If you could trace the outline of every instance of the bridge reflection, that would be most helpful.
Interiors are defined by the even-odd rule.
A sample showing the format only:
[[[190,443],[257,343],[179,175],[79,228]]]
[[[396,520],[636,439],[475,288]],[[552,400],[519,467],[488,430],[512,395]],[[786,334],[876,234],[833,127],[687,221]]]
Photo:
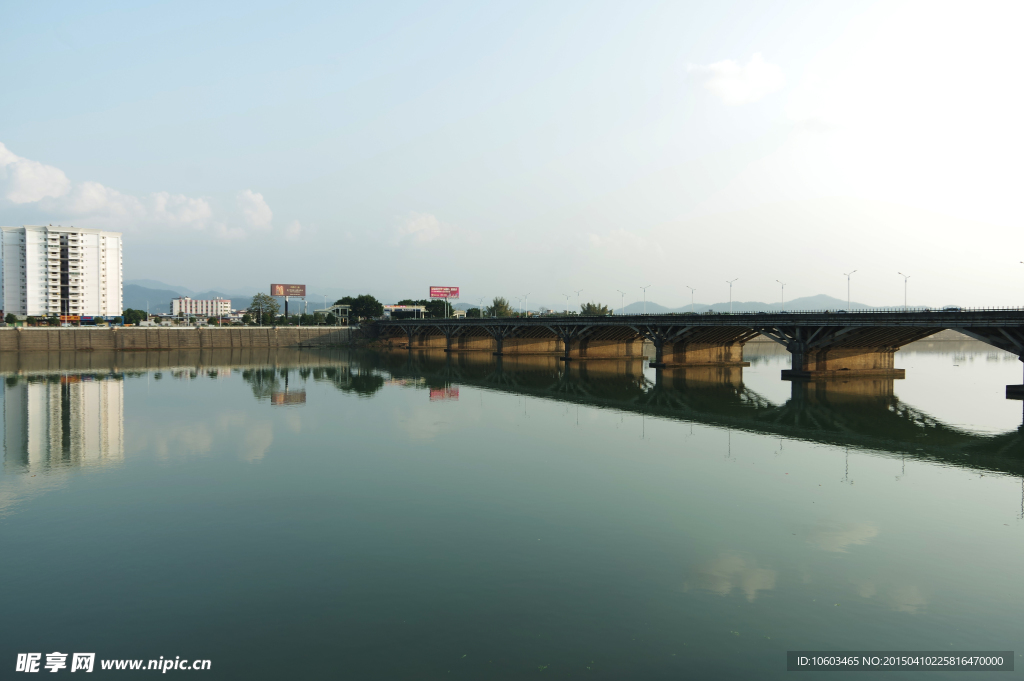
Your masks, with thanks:
[[[426,387],[435,389],[460,384],[755,433],[907,456],[943,464],[1024,476],[1024,428],[997,435],[983,435],[948,425],[894,396],[893,379],[879,378],[821,382],[792,382],[790,399],[778,405],[743,384],[741,367],[692,367],[656,370],[654,379],[644,373],[642,360],[611,360],[565,365],[553,357],[533,356],[496,357],[480,354],[450,354],[427,351],[405,351],[376,354],[374,364],[395,378],[421,382]]]

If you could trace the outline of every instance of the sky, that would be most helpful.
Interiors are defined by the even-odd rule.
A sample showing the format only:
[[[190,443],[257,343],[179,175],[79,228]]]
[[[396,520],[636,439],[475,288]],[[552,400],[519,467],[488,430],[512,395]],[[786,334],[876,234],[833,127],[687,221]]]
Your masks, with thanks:
[[[845,299],[849,271],[852,299],[871,305],[902,305],[906,273],[909,305],[1024,306],[1024,236],[1021,201],[1024,104],[1021,2],[463,2],[136,2],[0,2],[0,225],[63,224],[124,232],[124,277],[227,292],[304,282],[311,294],[371,293],[385,302],[426,296],[430,285],[460,286],[463,302],[528,296],[530,308],[563,306],[577,297],[617,306],[642,297],[672,307],[707,302],[734,300],[774,302],[803,296],[826,294]]]

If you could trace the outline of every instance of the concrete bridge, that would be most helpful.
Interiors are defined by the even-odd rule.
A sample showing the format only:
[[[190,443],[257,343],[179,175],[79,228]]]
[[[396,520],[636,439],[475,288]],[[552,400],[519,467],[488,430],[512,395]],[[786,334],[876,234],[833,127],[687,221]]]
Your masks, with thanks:
[[[762,313],[583,316],[547,316],[523,318],[384,320],[376,322],[377,337],[395,347],[443,349],[448,352],[487,351],[497,355],[537,354],[558,356],[562,362],[615,358],[642,358],[644,341],[654,346],[654,368],[710,366],[748,366],[743,357],[743,344],[762,334],[785,347],[793,355],[791,368],[782,372],[783,379],[814,380],[860,377],[904,378],[905,370],[894,367],[894,355],[902,346],[950,328],[1024,359],[1024,309],[956,310],[951,311]],[[1024,395],[1024,385],[1007,386],[1007,397]]]

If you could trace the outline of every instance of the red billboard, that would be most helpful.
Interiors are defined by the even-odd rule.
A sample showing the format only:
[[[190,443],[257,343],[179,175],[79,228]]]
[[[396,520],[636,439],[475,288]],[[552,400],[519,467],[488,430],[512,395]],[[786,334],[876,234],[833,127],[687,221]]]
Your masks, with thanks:
[[[459,299],[459,287],[431,286],[430,289],[430,299]]]
[[[302,297],[306,296],[306,285],[284,284],[271,284],[271,291],[270,295],[276,297],[283,297],[287,296]]]
[[[306,395],[305,391],[288,392],[286,391],[278,391],[271,394],[271,404],[276,406],[281,405],[286,405],[305,404],[306,400]]]

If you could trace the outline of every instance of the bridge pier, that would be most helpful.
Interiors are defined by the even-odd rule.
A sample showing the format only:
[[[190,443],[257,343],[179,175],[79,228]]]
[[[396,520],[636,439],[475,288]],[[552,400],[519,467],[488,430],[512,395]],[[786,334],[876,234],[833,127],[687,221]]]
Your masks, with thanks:
[[[791,368],[780,373],[783,380],[810,380],[814,381],[858,378],[862,377],[900,379],[905,378],[905,370],[894,368],[894,354],[902,346],[933,334],[939,329],[915,327],[873,327],[822,325],[818,326],[777,326],[761,329],[762,333],[787,348],[792,358]]]
[[[729,366],[742,367],[751,365],[743,359],[743,346],[749,340],[760,334],[751,328],[735,327],[723,327],[713,328],[684,324],[672,326],[657,325],[643,325],[634,327],[639,335],[652,343],[655,349],[655,360],[649,365],[656,368],[696,366]]]
[[[852,377],[883,377],[891,379],[905,379],[905,370],[894,368],[894,356],[898,348],[881,347],[869,348],[860,347],[844,348],[828,348],[811,350],[798,346],[790,348],[792,359],[792,369],[782,371],[782,378],[790,380],[825,380],[848,379]]]

